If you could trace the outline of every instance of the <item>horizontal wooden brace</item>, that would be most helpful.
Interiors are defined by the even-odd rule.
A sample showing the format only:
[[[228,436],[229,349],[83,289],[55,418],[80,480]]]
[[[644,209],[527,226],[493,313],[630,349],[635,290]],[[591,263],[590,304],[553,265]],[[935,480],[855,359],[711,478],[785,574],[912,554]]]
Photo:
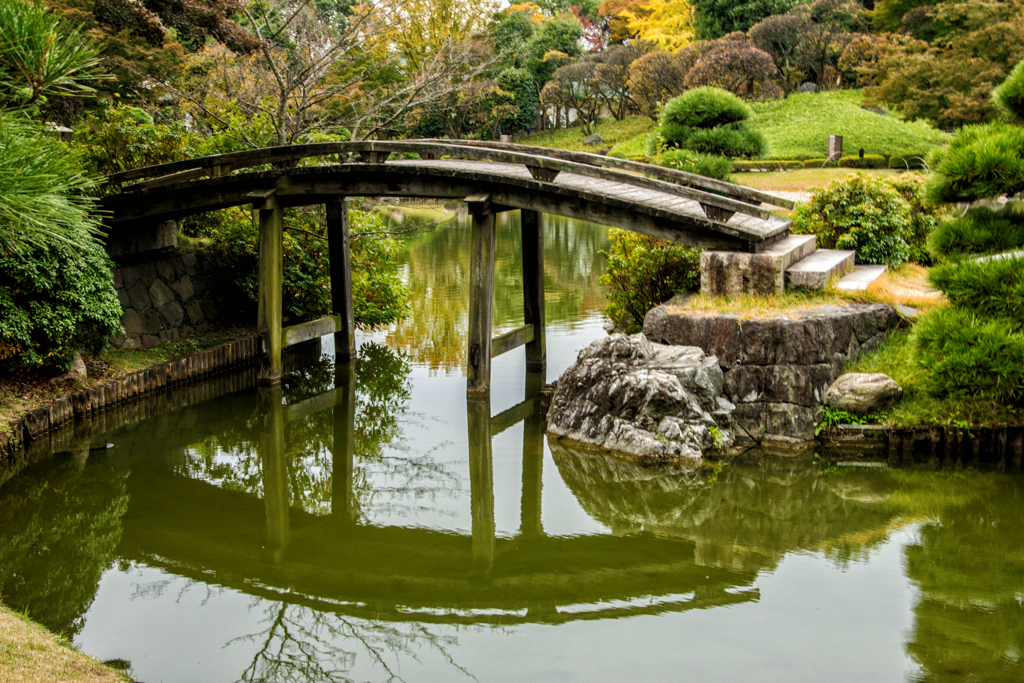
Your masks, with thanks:
[[[493,358],[533,341],[535,335],[533,325],[524,325],[524,326],[500,335],[493,338],[491,344],[491,357]]]
[[[184,182],[203,177],[209,174],[207,169],[203,168],[195,168],[154,178],[127,186],[122,189],[123,192],[129,192],[147,189],[153,187],[170,185],[180,182]]]
[[[340,313],[332,316],[327,316],[308,322],[283,328],[281,331],[282,347],[288,347],[340,331],[342,326]]]
[[[528,399],[514,406],[491,418],[491,431],[490,433],[492,438],[505,430],[531,416],[535,412],[537,397]]]

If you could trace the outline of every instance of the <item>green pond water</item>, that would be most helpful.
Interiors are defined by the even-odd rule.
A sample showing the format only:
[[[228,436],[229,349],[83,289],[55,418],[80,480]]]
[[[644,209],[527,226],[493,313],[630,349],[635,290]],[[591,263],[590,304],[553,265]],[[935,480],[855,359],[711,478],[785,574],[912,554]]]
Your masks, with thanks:
[[[138,682],[309,681],[1019,681],[1024,679],[1024,483],[1019,476],[992,472],[904,470],[755,454],[698,472],[672,467],[643,469],[548,442],[532,396],[540,382],[556,378],[586,344],[604,334],[599,276],[607,233],[597,226],[551,219],[546,230],[548,377],[527,377],[522,349],[495,359],[490,404],[467,404],[462,362],[467,314],[468,234],[457,228],[411,239],[402,264],[413,290],[413,317],[399,327],[362,337],[357,362],[335,368],[330,341],[289,361],[293,371],[278,390],[258,390],[251,370],[129,409],[145,419],[91,435],[0,484],[0,597],[101,660],[125,660]],[[495,321],[500,331],[522,324],[517,225],[506,220],[500,227]]]

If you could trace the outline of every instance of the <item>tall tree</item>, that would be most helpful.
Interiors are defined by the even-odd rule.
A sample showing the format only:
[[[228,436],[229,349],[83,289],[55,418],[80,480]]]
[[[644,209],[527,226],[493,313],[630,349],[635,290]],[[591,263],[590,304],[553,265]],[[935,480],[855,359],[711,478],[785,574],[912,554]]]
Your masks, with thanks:
[[[688,0],[649,0],[642,5],[627,7],[620,11],[620,16],[624,19],[629,30],[634,36],[657,45],[660,49],[671,50],[680,49],[690,43],[694,36],[693,23],[693,9]]]
[[[801,1],[799,0],[694,0],[694,23],[696,38],[704,40],[712,40],[737,31],[745,32],[758,22],[768,17],[785,13]]]

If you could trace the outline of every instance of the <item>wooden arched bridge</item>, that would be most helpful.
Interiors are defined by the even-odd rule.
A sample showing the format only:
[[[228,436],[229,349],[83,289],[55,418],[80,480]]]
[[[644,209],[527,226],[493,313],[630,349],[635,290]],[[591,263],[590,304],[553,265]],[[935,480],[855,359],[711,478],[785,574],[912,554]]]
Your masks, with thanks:
[[[676,170],[592,154],[510,144],[431,140],[328,143],[274,147],[172,162],[111,175],[107,179],[121,188],[103,200],[112,234],[154,229],[159,223],[232,206],[250,205],[260,216],[259,328],[267,357],[264,381],[272,384],[280,379],[282,348],[333,332],[339,357],[351,356],[355,349],[348,232],[344,198],[358,196],[388,196],[466,200],[472,218],[470,309],[468,355],[468,395],[489,394],[491,358],[525,344],[528,371],[545,367],[542,213],[581,219],[694,246],[758,253],[788,235],[791,222],[771,215],[763,204],[792,208],[792,202],[756,190]],[[334,316],[282,329],[282,237],[284,208],[326,204]],[[522,211],[525,317],[523,327],[492,339],[495,230],[495,213],[517,209]],[[298,165],[307,159],[320,159],[320,166]]]

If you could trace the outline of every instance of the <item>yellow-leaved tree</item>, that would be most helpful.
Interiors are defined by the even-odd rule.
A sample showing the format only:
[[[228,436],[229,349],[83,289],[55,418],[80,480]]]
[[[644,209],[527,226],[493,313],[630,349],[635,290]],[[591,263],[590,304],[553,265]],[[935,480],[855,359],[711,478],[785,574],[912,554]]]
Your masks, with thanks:
[[[501,7],[499,0],[386,0],[378,4],[378,10],[389,29],[388,38],[399,55],[407,71],[417,71],[430,62],[451,52],[453,47],[463,45],[469,40],[484,33],[491,18]]]
[[[649,0],[641,5],[628,5],[620,11],[618,16],[624,20],[631,34],[635,37],[655,44],[662,49],[672,51],[686,47],[692,40],[694,35],[693,20],[693,8],[688,0]]]

